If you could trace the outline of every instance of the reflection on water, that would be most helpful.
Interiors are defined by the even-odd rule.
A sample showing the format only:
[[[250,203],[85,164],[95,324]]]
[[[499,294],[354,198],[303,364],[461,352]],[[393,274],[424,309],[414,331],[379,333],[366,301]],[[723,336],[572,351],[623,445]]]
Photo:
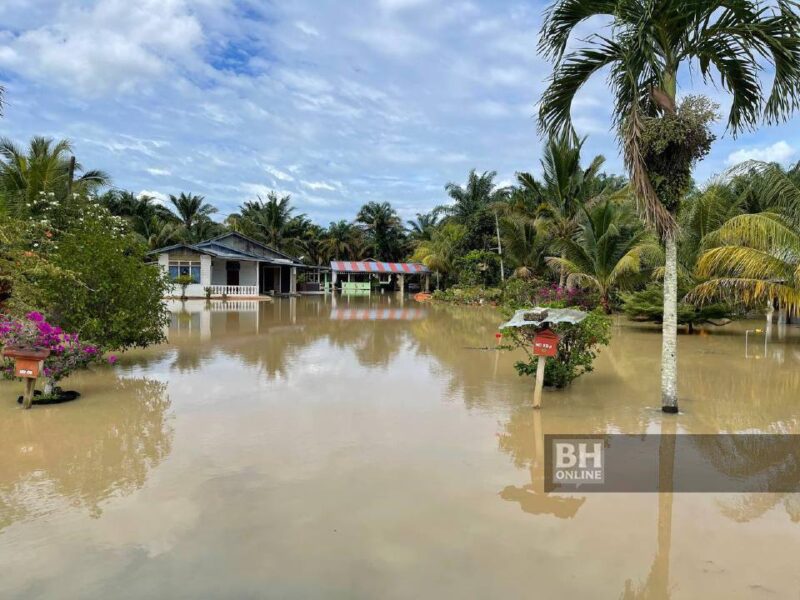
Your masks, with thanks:
[[[164,383],[140,378],[112,378],[104,402],[94,403],[82,410],[79,402],[69,406],[41,408],[29,413],[3,411],[0,428],[0,530],[15,521],[43,516],[68,506],[85,508],[92,517],[101,517],[103,502],[113,496],[130,494],[143,485],[149,473],[170,451],[172,432],[166,415],[170,405]]]
[[[0,588],[3,597],[365,597],[591,597],[662,598],[797,596],[800,580],[793,559],[800,550],[800,502],[791,494],[672,494],[671,482],[681,460],[672,447],[659,452],[660,494],[548,494],[544,493],[544,434],[615,432],[632,433],[800,432],[797,392],[800,387],[799,329],[783,321],[775,324],[745,352],[744,330],[764,327],[764,322],[743,323],[679,339],[681,415],[665,418],[658,409],[660,338],[656,328],[615,320],[611,345],[599,356],[595,371],[564,391],[546,393],[543,411],[531,410],[532,383],[516,375],[513,355],[495,350],[495,332],[502,318],[495,310],[422,304],[390,294],[349,298],[323,296],[256,301],[172,303],[168,344],[124,355],[120,367],[78,375],[68,385],[85,393],[77,403],[23,412],[12,403],[14,384],[0,383],[0,563],[7,566]],[[724,476],[800,477],[798,465],[787,464],[785,447],[736,448],[708,441],[696,452]],[[31,567],[37,560],[48,563],[46,571]]]

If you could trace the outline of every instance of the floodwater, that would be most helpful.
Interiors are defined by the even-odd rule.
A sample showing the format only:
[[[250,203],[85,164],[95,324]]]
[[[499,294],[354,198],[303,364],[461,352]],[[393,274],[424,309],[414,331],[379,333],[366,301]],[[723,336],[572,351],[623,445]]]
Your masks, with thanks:
[[[658,411],[660,337],[656,328],[615,320],[612,343],[597,360],[596,369],[563,392],[546,392],[542,411],[531,410],[532,380],[516,376],[513,355],[494,351],[496,328],[503,318],[493,309],[424,305],[389,295],[354,299],[311,297],[276,301],[174,304],[169,344],[126,354],[115,369],[107,366],[73,376],[65,387],[83,392],[78,402],[23,411],[13,401],[22,384],[0,383],[0,598],[800,598],[800,496],[791,494],[543,493],[542,433],[659,432],[664,422],[679,433],[752,432],[800,433],[800,328],[774,325],[767,340],[755,333],[745,349],[744,331],[764,323],[739,323],[679,339],[681,415],[666,417]],[[719,469],[759,470],[763,464],[743,464],[717,459]]]

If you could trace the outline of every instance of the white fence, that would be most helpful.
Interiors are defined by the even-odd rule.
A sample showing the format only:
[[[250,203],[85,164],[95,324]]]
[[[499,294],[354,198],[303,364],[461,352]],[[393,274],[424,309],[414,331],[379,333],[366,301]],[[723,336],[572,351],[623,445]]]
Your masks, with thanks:
[[[211,285],[211,296],[234,296],[255,297],[259,295],[258,293],[257,286],[241,286],[219,285]]]

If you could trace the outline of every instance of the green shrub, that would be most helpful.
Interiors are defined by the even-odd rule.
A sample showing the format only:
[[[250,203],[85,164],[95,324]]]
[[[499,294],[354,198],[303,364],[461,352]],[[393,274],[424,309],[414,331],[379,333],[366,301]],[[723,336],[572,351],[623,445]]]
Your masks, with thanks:
[[[466,305],[498,304],[502,296],[502,291],[498,288],[486,288],[474,286],[472,287],[452,287],[445,290],[436,290],[433,294],[433,299],[437,301]]]
[[[553,331],[559,335],[560,339],[556,356],[546,360],[544,383],[547,387],[564,388],[580,376],[593,370],[593,363],[601,346],[608,345],[610,339],[611,319],[596,309],[578,324],[561,323],[552,327]],[[535,376],[538,358],[532,354],[532,339],[535,329],[531,328],[510,328],[503,332],[505,336],[513,342],[505,347],[511,349],[523,348],[528,356],[528,361],[518,361],[514,366],[520,375]]]
[[[659,323],[663,322],[663,288],[661,284],[654,283],[649,285],[643,290],[627,293],[619,293],[623,303],[623,312],[635,321],[651,321]],[[684,302],[678,302],[678,323],[687,325],[691,333],[694,325],[716,321],[720,321],[724,323],[733,316],[733,309],[728,305],[720,303],[698,306]],[[678,292],[680,297],[686,294]]]
[[[455,265],[458,275],[459,286],[468,287],[476,286],[489,287],[497,286],[500,281],[500,260],[498,255],[493,252],[477,250],[473,250],[455,260]]]

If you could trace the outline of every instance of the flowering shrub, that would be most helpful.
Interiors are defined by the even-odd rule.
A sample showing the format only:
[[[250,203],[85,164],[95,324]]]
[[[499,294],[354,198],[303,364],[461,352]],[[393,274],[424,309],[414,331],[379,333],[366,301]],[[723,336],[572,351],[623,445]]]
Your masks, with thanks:
[[[512,278],[506,284],[503,291],[503,304],[510,309],[516,309],[534,306],[548,306],[559,307],[576,306],[584,310],[592,310],[599,305],[599,297],[595,291],[578,288],[561,287],[556,283],[549,283],[537,280],[527,280],[519,278]]]
[[[78,333],[65,333],[60,328],[47,322],[41,313],[31,312],[26,315],[25,321],[6,316],[0,316],[0,345],[43,348],[51,350],[50,356],[44,360],[43,373],[47,380],[46,392],[51,390],[56,383],[78,369],[85,368],[101,358],[101,352],[95,345],[81,343]],[[5,378],[14,379],[13,361],[6,359],[2,365],[2,374]],[[113,355],[109,360],[112,364],[117,360]]]

